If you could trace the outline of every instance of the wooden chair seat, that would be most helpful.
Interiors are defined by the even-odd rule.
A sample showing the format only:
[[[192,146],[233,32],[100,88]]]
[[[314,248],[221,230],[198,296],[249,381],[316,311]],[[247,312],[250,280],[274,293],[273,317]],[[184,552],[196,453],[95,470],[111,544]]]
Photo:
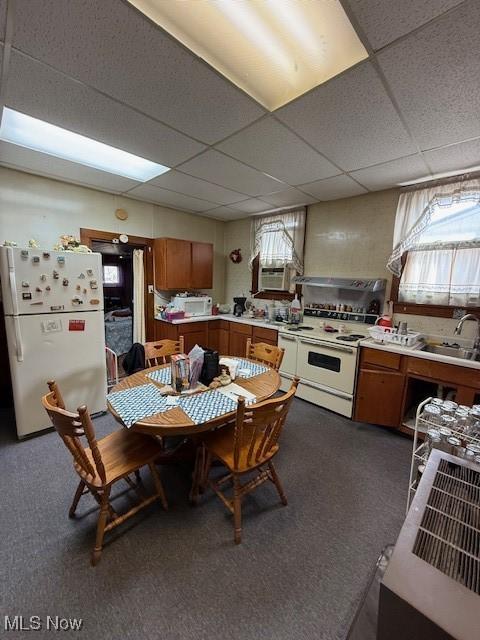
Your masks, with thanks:
[[[263,435],[254,435],[255,429],[246,424],[243,431],[243,442],[238,445],[238,462],[235,466],[234,455],[235,449],[234,445],[235,441],[235,425],[233,424],[209,433],[202,437],[204,444],[208,450],[215,458],[219,460],[231,471],[235,470],[239,474],[246,473],[252,469],[252,463],[248,461],[248,454],[252,444],[252,435],[254,439],[253,444],[255,451],[259,449],[261,440]],[[255,465],[259,465],[263,464],[273,457],[278,452],[279,448],[278,444],[274,444],[267,454],[255,461]]]
[[[74,468],[81,478],[93,486],[111,485],[118,480],[131,474],[136,470],[154,461],[163,451],[162,445],[149,436],[123,429],[116,431],[97,441],[98,448],[105,470],[105,484],[97,474],[94,479],[75,461]],[[83,450],[93,467],[95,464],[92,452],[89,447]]]

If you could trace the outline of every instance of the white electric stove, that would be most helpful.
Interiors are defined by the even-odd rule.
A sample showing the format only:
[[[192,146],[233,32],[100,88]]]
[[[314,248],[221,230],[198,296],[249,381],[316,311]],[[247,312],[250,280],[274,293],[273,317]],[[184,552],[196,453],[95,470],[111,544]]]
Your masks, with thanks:
[[[361,340],[367,337],[369,325],[349,323],[344,334],[337,330],[342,323],[328,323],[338,331],[328,332],[320,325],[312,322],[291,330],[279,328],[278,344],[286,350],[280,371],[282,378],[282,389],[288,388],[294,375],[300,378],[297,396],[348,417],[352,417],[354,395],[359,347]]]

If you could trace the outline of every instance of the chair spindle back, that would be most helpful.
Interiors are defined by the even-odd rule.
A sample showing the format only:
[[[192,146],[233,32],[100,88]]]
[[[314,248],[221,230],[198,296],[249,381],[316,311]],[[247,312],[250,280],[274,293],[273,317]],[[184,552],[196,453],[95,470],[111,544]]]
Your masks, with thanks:
[[[158,366],[162,364],[167,364],[171,355],[182,353],[184,353],[184,337],[180,336],[178,341],[168,339],[152,342],[145,343],[144,347],[145,349],[145,358],[147,366],[148,367]]]
[[[295,377],[288,392],[281,396],[247,407],[243,398],[239,398],[234,434],[234,468],[238,470],[242,451],[247,450],[246,457],[242,462],[248,466],[254,467],[266,460],[276,447],[280,436],[292,401],[295,395],[299,380]]]
[[[261,342],[253,343],[249,337],[246,344],[246,358],[258,361],[271,367],[278,371],[283,359],[285,349],[280,347]]]
[[[86,406],[79,407],[77,414],[67,411],[59,387],[55,381],[48,381],[48,386],[51,391],[42,398],[42,403],[51,420],[54,427],[77,464],[87,479],[92,481],[97,475],[103,484],[106,480],[105,469],[98,446],[93,425]],[[87,455],[81,439],[83,436],[87,439],[93,459],[93,464]]]

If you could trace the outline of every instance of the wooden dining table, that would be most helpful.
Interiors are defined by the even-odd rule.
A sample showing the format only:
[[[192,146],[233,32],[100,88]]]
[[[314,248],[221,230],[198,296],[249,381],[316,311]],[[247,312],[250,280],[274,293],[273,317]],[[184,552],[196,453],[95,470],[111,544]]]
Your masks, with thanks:
[[[154,436],[166,437],[171,436],[183,436],[188,439],[199,433],[208,431],[228,422],[235,417],[235,410],[203,423],[195,424],[181,408],[178,406],[144,418],[134,423],[130,428],[135,431],[144,433]],[[278,391],[280,384],[280,377],[277,371],[269,367],[266,371],[249,378],[236,377],[234,382],[247,391],[255,395],[257,402],[268,399]],[[146,369],[129,376],[123,379],[111,389],[111,393],[124,390],[153,382],[147,375],[156,370],[171,366],[167,364]],[[120,424],[124,424],[111,405],[107,402],[108,409]],[[175,460],[174,452],[166,453],[164,462],[171,462]],[[206,390],[199,393],[208,393],[210,390]]]

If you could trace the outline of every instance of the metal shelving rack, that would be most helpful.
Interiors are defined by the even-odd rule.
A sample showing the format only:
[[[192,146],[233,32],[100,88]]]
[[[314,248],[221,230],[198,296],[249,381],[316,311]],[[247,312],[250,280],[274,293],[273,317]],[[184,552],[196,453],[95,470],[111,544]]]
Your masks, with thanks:
[[[425,419],[421,417],[424,406],[432,402],[433,397],[429,397],[418,405],[416,414],[412,454],[407,503],[407,514],[415,493],[419,481],[417,472],[418,466],[426,464],[429,454],[426,441],[419,443],[418,433],[426,434],[429,428],[433,428],[438,429],[439,425]],[[452,435],[457,437],[467,444],[475,444],[480,445],[480,433],[473,434],[467,434],[461,430],[456,430],[452,429]]]

